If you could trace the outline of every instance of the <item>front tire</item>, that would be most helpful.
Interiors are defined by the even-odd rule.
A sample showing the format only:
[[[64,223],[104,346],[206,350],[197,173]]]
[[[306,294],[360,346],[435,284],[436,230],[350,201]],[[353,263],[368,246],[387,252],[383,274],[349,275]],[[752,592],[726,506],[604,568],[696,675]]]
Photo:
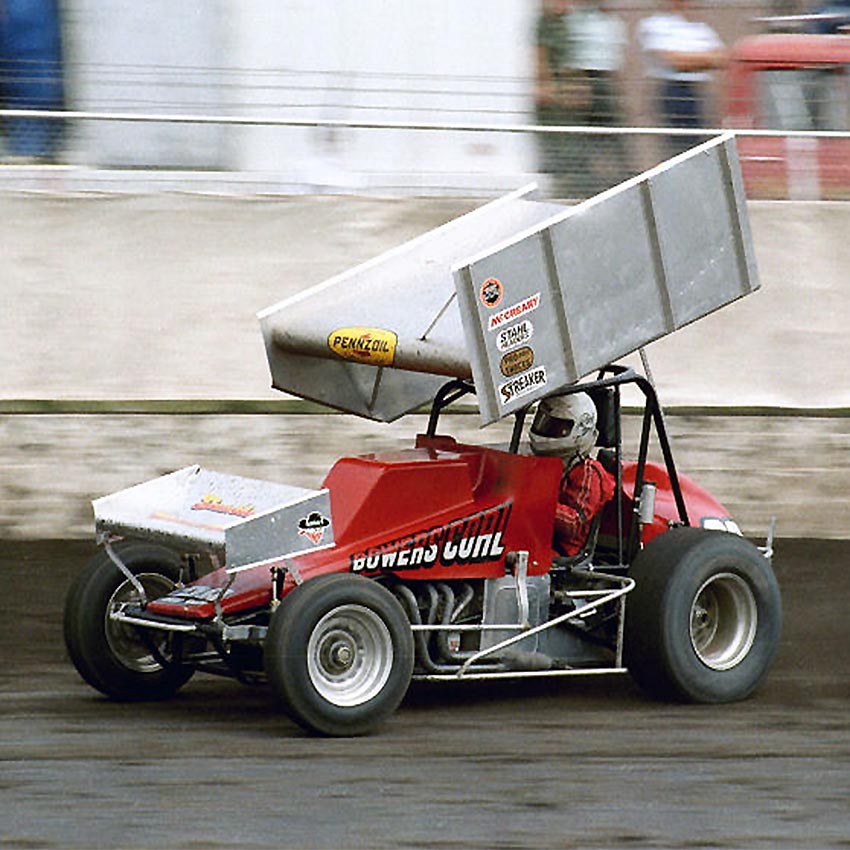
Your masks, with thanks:
[[[404,611],[390,592],[373,580],[344,574],[334,574],[314,578],[297,587],[286,597],[272,617],[264,648],[265,667],[270,685],[277,702],[294,720],[307,730],[330,736],[352,736],[367,734],[397,708],[407,691],[412,675],[414,659],[412,632]]]
[[[629,572],[637,584],[627,601],[624,639],[625,663],[636,682],[647,693],[658,698],[707,703],[721,703],[742,700],[751,694],[765,678],[777,648],[783,619],[778,585],[768,562],[751,542],[731,533],[679,527],[653,540],[636,558]]]
[[[160,700],[172,696],[193,674],[193,668],[174,662],[174,634],[147,629],[156,651],[142,638],[138,629],[112,620],[109,615],[123,603],[140,601],[137,589],[112,561],[105,551],[100,551],[86,566],[67,593],[64,616],[64,639],[71,659],[82,678],[93,687],[112,699],[122,701]],[[148,600],[166,595],[177,585],[180,573],[180,557],[171,550],[153,544],[129,543],[115,548],[119,558],[143,586]]]

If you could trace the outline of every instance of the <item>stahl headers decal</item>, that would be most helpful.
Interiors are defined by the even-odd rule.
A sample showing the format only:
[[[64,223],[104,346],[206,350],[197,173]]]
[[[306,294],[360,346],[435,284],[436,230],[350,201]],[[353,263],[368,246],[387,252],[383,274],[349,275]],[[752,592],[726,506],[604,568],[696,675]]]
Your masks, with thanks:
[[[505,328],[499,331],[497,335],[497,347],[500,352],[505,352],[525,344],[529,342],[533,336],[534,330],[532,322],[526,319],[516,324]]]

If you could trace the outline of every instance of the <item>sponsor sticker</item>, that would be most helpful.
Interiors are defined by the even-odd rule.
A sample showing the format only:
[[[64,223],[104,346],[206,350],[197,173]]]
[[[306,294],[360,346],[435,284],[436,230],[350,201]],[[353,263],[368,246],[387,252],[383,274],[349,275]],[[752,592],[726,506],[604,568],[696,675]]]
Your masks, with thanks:
[[[225,503],[222,498],[212,493],[208,493],[197,502],[191,506],[191,510],[196,511],[206,511],[233,516],[243,517],[247,517],[253,514],[255,509],[253,505],[246,504],[236,505],[229,505]]]
[[[512,377],[531,368],[534,363],[534,353],[531,347],[526,346],[507,353],[501,359],[500,366],[500,370],[503,376],[508,377]]]
[[[337,329],[328,336],[328,346],[333,353],[346,360],[378,366],[388,366],[393,364],[398,340],[396,333],[384,329],[374,328],[351,327]]]
[[[506,405],[514,399],[532,392],[537,389],[546,385],[547,381],[546,371],[544,365],[519,375],[511,380],[499,386],[500,401],[502,405]]]
[[[524,344],[530,341],[533,336],[534,330],[531,320],[524,320],[516,324],[505,328],[497,334],[496,341],[497,347],[500,352],[505,352]]]
[[[326,530],[330,524],[330,520],[317,511],[313,511],[306,517],[301,518],[298,523],[298,535],[307,537],[313,544],[318,545],[323,538]]]
[[[513,503],[507,502],[495,507],[463,517],[446,524],[411,534],[350,555],[350,568],[352,572],[371,572],[379,570],[394,570],[425,569],[439,565],[443,566],[473,564],[499,559],[505,552],[503,537],[506,531]]]
[[[488,278],[482,285],[480,291],[480,297],[483,304],[489,308],[495,308],[500,302],[503,295],[503,288],[501,282],[496,278]]]
[[[541,300],[541,296],[539,292],[491,315],[488,320],[488,330],[493,331],[505,325],[514,320],[534,311],[540,306]]]
[[[233,595],[235,591],[231,588],[226,590],[224,588],[202,585],[191,585],[181,588],[175,588],[167,597],[161,597],[156,600],[158,604],[198,606],[214,602]]]

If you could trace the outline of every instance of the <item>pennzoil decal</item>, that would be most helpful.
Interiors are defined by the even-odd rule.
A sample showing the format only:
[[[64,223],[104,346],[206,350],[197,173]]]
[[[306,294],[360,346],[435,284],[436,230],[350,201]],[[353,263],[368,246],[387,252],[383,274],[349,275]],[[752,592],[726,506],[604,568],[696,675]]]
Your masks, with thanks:
[[[541,300],[541,296],[539,292],[491,315],[488,320],[488,330],[492,331],[511,321],[536,310],[540,306]]]
[[[396,333],[384,329],[376,328],[348,327],[335,330],[328,337],[328,346],[332,352],[344,359],[355,362],[379,366],[393,365],[398,338]]]
[[[233,505],[225,504],[222,498],[212,493],[207,493],[200,500],[191,506],[191,510],[196,511],[204,510],[226,515],[242,517],[248,517],[254,513],[255,507],[249,504]]]
[[[298,523],[298,535],[307,537],[310,541],[316,545],[320,543],[324,536],[326,530],[330,524],[330,520],[317,511],[312,511],[308,516],[300,519]]]
[[[501,405],[505,405],[515,398],[521,397],[533,391],[538,388],[546,385],[547,381],[546,371],[543,365],[529,372],[523,373],[509,381],[500,385],[499,388]]]
[[[370,572],[380,570],[426,569],[437,565],[470,564],[496,560],[506,551],[502,541],[507,527],[512,505],[510,501],[501,505],[453,521],[447,524],[414,533],[350,555],[350,568],[352,572]]]
[[[501,359],[500,366],[501,373],[506,377],[511,377],[527,370],[533,366],[534,362],[534,352],[530,347],[525,346],[505,354]]]
[[[499,304],[502,298],[503,292],[502,282],[492,277],[485,280],[480,289],[480,297],[483,304],[489,308],[493,308]]]

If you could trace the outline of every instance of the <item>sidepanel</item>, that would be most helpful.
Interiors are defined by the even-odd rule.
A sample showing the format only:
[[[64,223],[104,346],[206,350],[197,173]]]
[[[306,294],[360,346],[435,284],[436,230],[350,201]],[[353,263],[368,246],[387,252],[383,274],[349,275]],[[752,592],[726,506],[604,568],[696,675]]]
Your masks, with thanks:
[[[757,274],[734,138],[725,136],[695,148],[456,266],[455,283],[483,421],[487,424],[517,410],[758,288]],[[524,349],[506,358],[503,330],[508,328],[522,338],[520,323],[529,321],[535,330],[528,342],[513,342]]]

